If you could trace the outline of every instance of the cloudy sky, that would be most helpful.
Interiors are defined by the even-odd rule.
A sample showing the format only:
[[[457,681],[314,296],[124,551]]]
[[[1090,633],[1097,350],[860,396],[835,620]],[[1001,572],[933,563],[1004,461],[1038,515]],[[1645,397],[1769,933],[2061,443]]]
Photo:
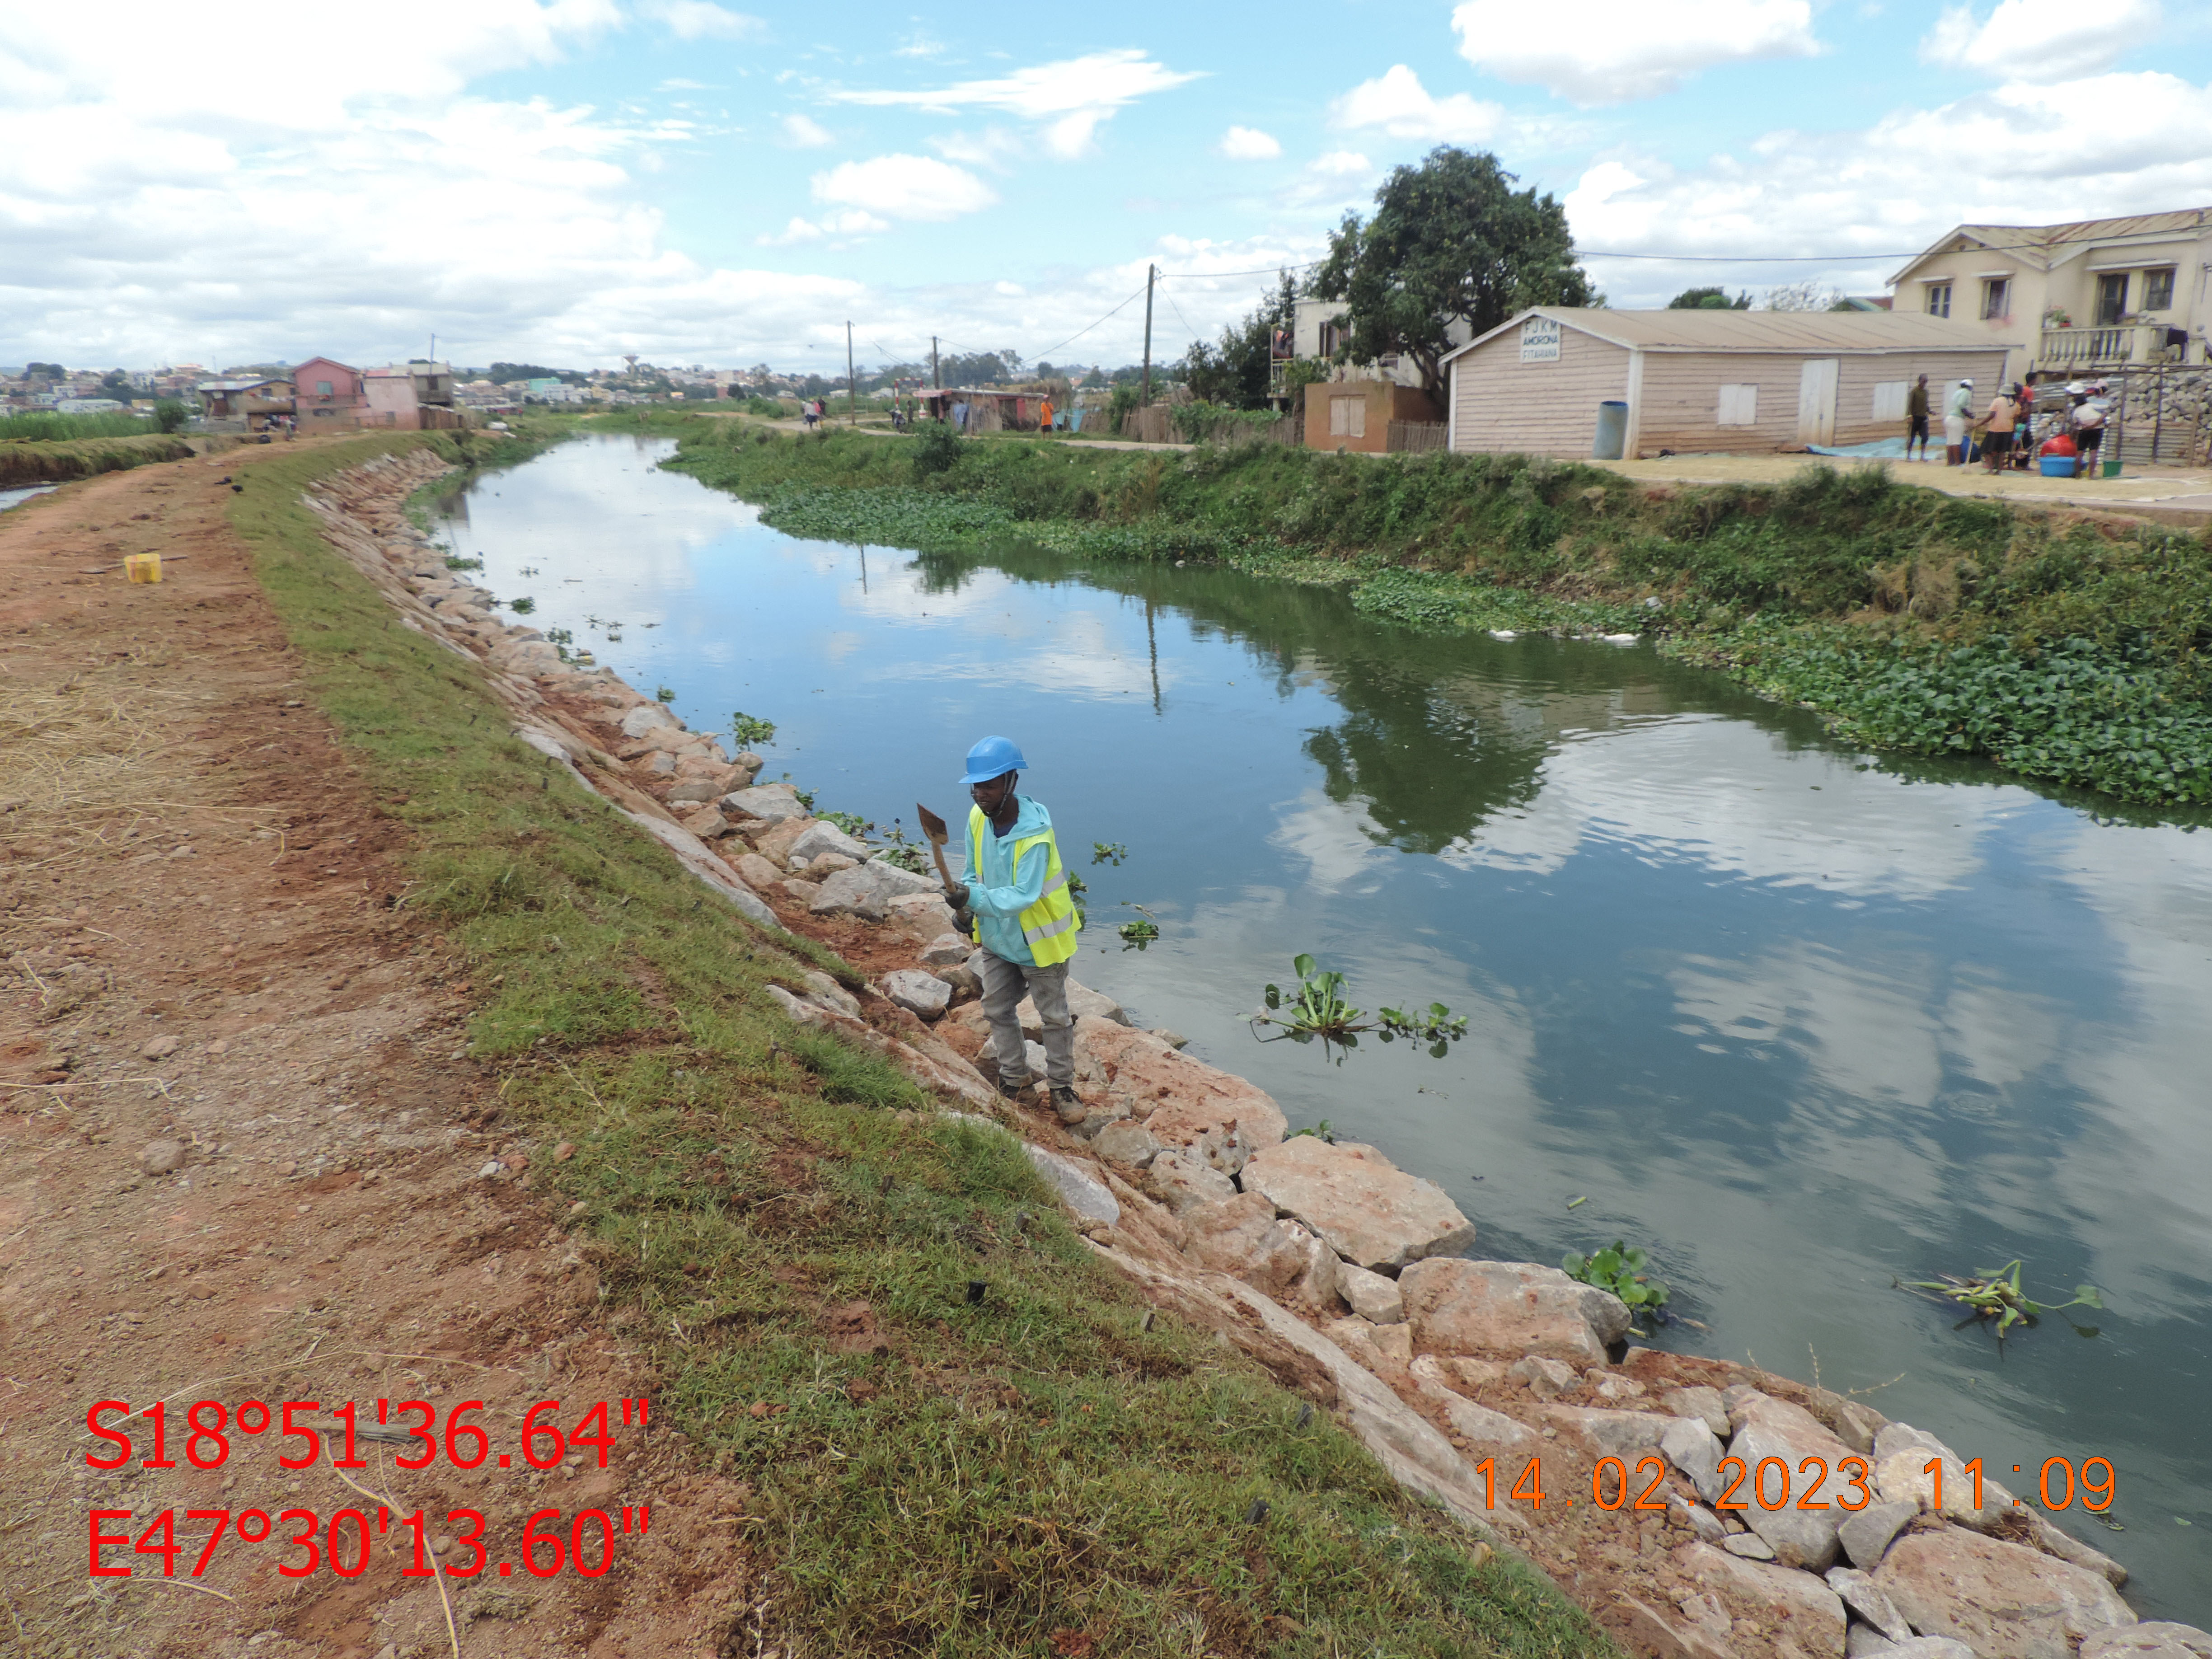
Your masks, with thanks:
[[[1614,305],[1654,305],[1694,282],[1754,289],[1807,278],[1871,293],[1908,252],[1963,218],[2027,223],[2212,204],[2212,7],[2185,0],[1593,0],[1553,9],[1516,0],[1294,0],[1265,8],[969,4],[946,10],[682,0],[380,0],[375,7],[270,6],[234,28],[175,0],[99,0],[77,9],[0,0],[0,362],[139,367],[329,355],[366,363],[423,351],[435,330],[441,356],[599,366],[632,351],[663,362],[842,368],[848,318],[863,363],[917,357],[930,338],[1067,363],[1135,359],[1143,301],[1099,321],[1161,265],[1156,356],[1248,311],[1273,266],[1310,260],[1388,169],[1444,143],[1492,149],[1524,180],[1561,195],[1591,270]]]

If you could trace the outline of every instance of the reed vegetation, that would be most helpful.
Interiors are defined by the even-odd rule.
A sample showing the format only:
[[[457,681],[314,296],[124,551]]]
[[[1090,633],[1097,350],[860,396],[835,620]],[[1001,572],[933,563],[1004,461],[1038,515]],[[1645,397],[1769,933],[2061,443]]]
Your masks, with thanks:
[[[1516,455],[1336,455],[1267,444],[1170,454],[1001,439],[911,444],[842,432],[797,438],[732,422],[684,428],[676,467],[764,504],[767,520],[793,532],[929,549],[1017,536],[1091,559],[1211,560],[1256,574],[1345,584],[1362,612],[1428,630],[1500,629],[1645,633],[1688,659],[1723,669],[1765,693],[1822,709],[1856,742],[1920,753],[1988,757],[2018,773],[2145,804],[2212,805],[2212,550],[2202,535],[1961,497],[1897,483],[1883,467],[1811,465],[1784,484],[1646,487],[1601,467]]]

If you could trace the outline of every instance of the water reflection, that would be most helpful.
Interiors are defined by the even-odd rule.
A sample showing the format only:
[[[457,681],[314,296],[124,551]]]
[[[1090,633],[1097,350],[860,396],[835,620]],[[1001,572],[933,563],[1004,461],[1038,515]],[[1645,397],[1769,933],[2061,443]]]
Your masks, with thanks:
[[[1014,732],[1092,890],[1095,925],[1077,971],[1275,1094],[1295,1124],[1325,1118],[1437,1178],[1478,1222],[1483,1250],[1545,1259],[1620,1235],[1650,1243],[1706,1334],[1678,1328],[1668,1340],[1854,1387],[2000,1470],[2053,1454],[2112,1456],[2121,1473],[2123,1539],[2144,1611],[2212,1620],[2212,1436],[2174,1404],[2212,1364],[2202,1311],[2212,1292],[2212,1141],[2202,1011],[2212,992],[2212,843],[2187,817],[2095,811],[1966,766],[1859,756],[1833,744],[1808,713],[1764,703],[1642,648],[1423,637],[1364,621],[1340,594],[1197,569],[1087,568],[1024,546],[964,560],[793,541],[628,445],[572,445],[477,492],[456,532],[501,594],[522,592],[639,685],[666,684],[696,725],[742,708],[780,723],[772,756],[836,807],[886,819],[917,799],[957,805],[957,757],[983,730]],[[1363,1004],[1435,997],[1470,1015],[1470,1036],[1443,1062],[1399,1048],[1362,1050],[1340,1072],[1292,1045],[1257,1046],[1240,1018],[1301,949],[1346,972]],[[2081,1281],[2112,1292],[2097,1342],[2051,1323],[1998,1353],[1892,1284],[2018,1256],[2056,1300]],[[1163,939],[1141,957],[1112,948],[1127,900],[1161,917]],[[1082,866],[1091,839],[1127,842],[1125,866]],[[589,617],[631,621],[613,643]]]

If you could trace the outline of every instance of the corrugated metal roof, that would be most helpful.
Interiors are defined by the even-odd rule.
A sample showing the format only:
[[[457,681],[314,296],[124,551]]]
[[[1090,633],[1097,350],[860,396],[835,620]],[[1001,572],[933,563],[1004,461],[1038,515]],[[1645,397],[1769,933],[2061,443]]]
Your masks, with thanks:
[[[2212,207],[2038,226],[2021,226],[1976,223],[1961,224],[1912,259],[1891,281],[1896,283],[1926,259],[1944,252],[1960,237],[1970,238],[1994,252],[2012,255],[2037,268],[2048,269],[2065,249],[2101,240],[2143,236],[2200,234],[2212,223]]]
[[[1909,312],[1800,312],[1697,310],[1626,311],[1601,308],[1539,307],[1520,313],[1461,351],[1517,326],[1527,315],[1540,314],[1591,336],[1629,348],[1729,352],[1866,352],[1892,350],[1998,349],[2026,343],[1997,337],[1980,325]]]

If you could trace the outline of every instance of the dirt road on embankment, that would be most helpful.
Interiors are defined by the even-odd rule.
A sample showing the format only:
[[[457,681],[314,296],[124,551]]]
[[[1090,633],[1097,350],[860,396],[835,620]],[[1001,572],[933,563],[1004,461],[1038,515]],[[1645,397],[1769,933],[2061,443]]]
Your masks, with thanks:
[[[719,1641],[748,1589],[731,1536],[684,1536],[683,1519],[718,1507],[669,1434],[610,1415],[612,1451],[604,1472],[588,1450],[540,1472],[520,1455],[520,1418],[534,1401],[557,1397],[563,1432],[592,1404],[647,1395],[645,1371],[599,1319],[594,1273],[569,1249],[557,1206],[530,1187],[529,1162],[551,1155],[503,1133],[489,1085],[458,1051],[469,988],[443,939],[393,904],[404,830],[383,814],[296,684],[301,668],[227,514],[232,483],[293,448],[148,466],[80,483],[0,515],[0,1650],[28,1655],[684,1654]],[[468,1530],[449,1510],[478,1510],[496,1562],[534,1511],[628,1505],[667,1517],[643,1535],[618,1536],[616,1570],[604,1577],[410,1577],[416,1510],[428,1543]],[[279,1439],[283,1407],[337,1442],[337,1407],[356,1401],[366,1431],[377,1399],[426,1401],[443,1429],[470,1399],[492,1450],[477,1469],[395,1468],[416,1445],[362,1437],[356,1468],[280,1468],[305,1442]],[[362,1572],[283,1577],[282,1542],[313,1516],[325,1548],[344,1508],[386,1534]],[[223,1407],[226,1443],[188,1440],[187,1414],[202,1400]],[[145,550],[167,556],[160,585],[129,585],[122,556]],[[126,1402],[99,1420],[134,1442],[122,1466],[86,1420],[100,1401]],[[198,1577],[191,1571],[216,1522],[187,1510],[229,1510],[232,1528]],[[260,1548],[237,1541],[249,1509],[265,1512],[276,1534]],[[131,1577],[88,1576],[92,1532],[110,1536],[100,1559]],[[349,1520],[336,1526],[343,1570],[360,1559]],[[165,1514],[179,1551],[164,1577]],[[249,1400],[280,1418],[256,1434]]]

